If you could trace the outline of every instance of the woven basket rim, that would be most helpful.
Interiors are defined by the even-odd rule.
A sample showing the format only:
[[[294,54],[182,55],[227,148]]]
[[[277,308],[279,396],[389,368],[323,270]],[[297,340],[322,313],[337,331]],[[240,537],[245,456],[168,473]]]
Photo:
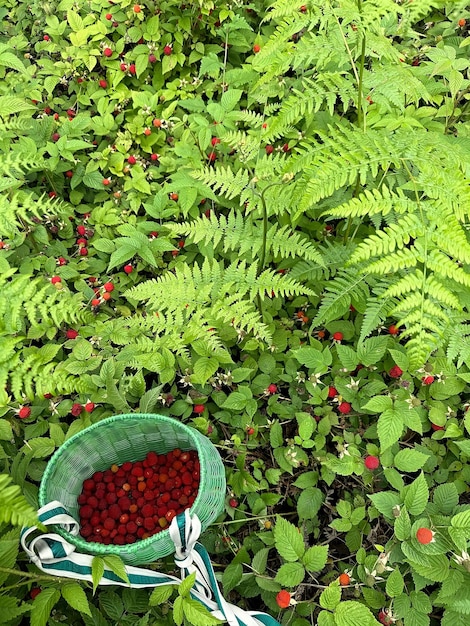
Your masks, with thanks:
[[[158,414],[140,413],[127,413],[106,418],[95,423],[78,432],[65,442],[57,449],[49,460],[41,480],[38,497],[40,507],[44,506],[49,503],[46,498],[46,486],[55,465],[60,461],[60,457],[79,439],[100,427],[114,423],[135,418],[135,422],[144,420],[168,423],[184,431],[192,441],[198,452],[200,460],[204,458],[204,453],[199,436],[204,436],[194,428],[180,422],[174,418]],[[117,554],[124,548],[127,553],[135,553],[155,543],[164,541],[169,535],[169,529],[164,530],[157,534],[131,544],[127,544],[123,546],[112,544],[105,545],[100,543],[90,542],[80,536],[74,535],[63,529],[58,529],[61,535],[78,548],[85,550],[98,550],[101,556]],[[203,463],[201,463],[201,475],[198,496],[189,511],[193,512],[204,492],[204,484],[207,480],[203,471]]]

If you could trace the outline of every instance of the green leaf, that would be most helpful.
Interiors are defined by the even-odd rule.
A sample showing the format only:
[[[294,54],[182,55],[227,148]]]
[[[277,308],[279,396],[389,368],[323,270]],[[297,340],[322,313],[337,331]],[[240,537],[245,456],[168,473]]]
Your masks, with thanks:
[[[305,346],[293,351],[294,356],[300,364],[305,365],[308,369],[312,369],[315,373],[319,374],[324,373],[328,370],[328,366],[331,362],[331,353],[327,350],[324,352],[309,346]]]
[[[270,548],[262,548],[255,553],[253,557],[252,564],[251,564],[254,571],[258,574],[263,574],[266,570],[268,556]]]
[[[13,529],[3,534],[0,539],[0,562],[3,568],[13,568],[19,553],[19,549],[20,529]],[[0,572],[0,586],[8,578],[9,574],[6,572]]]
[[[83,21],[79,14],[74,11],[70,10],[68,11],[67,12],[67,20],[71,28],[74,32],[77,32],[83,29],[84,27]]]
[[[275,577],[275,581],[283,586],[292,587],[296,587],[303,581],[305,574],[305,570],[302,564],[298,562],[292,562],[281,565]]]
[[[407,448],[401,450],[395,455],[394,464],[397,469],[404,472],[415,472],[422,468],[428,460],[429,456],[416,450]]]
[[[301,492],[297,502],[297,511],[300,519],[313,519],[320,510],[324,500],[324,495],[322,491],[315,487],[308,487]]]
[[[424,562],[418,563],[408,558],[408,562],[415,571],[422,576],[432,581],[441,582],[447,578],[449,574],[449,560],[443,555],[434,555],[426,554],[426,558]]]
[[[374,494],[368,496],[372,501],[376,509],[386,517],[390,519],[394,518],[393,511],[394,507],[401,503],[401,499],[398,493],[393,491],[385,491]]]
[[[466,510],[458,513],[452,517],[451,522],[451,526],[455,528],[462,529],[470,532],[470,509]]]
[[[367,587],[362,587],[362,593],[367,605],[369,608],[377,610],[383,607],[386,603],[386,599],[385,594],[375,589]]]
[[[216,358],[210,357],[200,357],[194,365],[194,382],[201,384],[205,384],[208,380],[217,370],[219,366],[219,362]]]
[[[286,561],[293,562],[298,560],[303,556],[305,549],[303,538],[298,528],[283,518],[278,516],[274,529],[274,534],[275,546],[278,552]]]
[[[273,448],[277,448],[283,445],[284,442],[282,426],[280,424],[277,420],[271,424],[270,429],[270,444]]]
[[[377,622],[373,614],[367,607],[360,603],[355,601],[344,601],[337,606],[334,614],[336,626],[362,626],[376,626]]]
[[[392,409],[393,405],[392,399],[388,396],[375,396],[368,401],[365,405],[361,407],[363,410],[367,410],[371,411],[375,413],[380,413],[389,409]]]
[[[41,437],[33,438],[26,442],[22,449],[25,454],[31,454],[33,458],[43,458],[49,456],[54,452],[55,448],[55,444],[53,440],[49,438]]]
[[[190,592],[194,586],[196,578],[196,573],[194,572],[188,576],[184,578],[178,587],[178,592],[179,596],[184,597],[189,596]]]
[[[402,574],[398,568],[392,572],[387,579],[386,584],[386,592],[388,596],[392,598],[396,597],[402,593],[404,588],[404,580]]]
[[[182,598],[182,606],[184,615],[190,624],[197,626],[215,626],[226,622],[213,617],[209,611],[198,601],[188,598]]]
[[[408,370],[409,366],[409,358],[405,353],[398,350],[393,349],[389,349],[389,353],[390,353],[396,365],[400,367],[404,372]]]
[[[338,344],[336,347],[337,354],[340,360],[343,367],[351,371],[355,370],[355,369],[359,363],[359,359],[354,349],[346,345]]]
[[[393,409],[387,409],[379,417],[377,425],[377,431],[382,451],[383,452],[399,440],[403,430],[403,420],[399,412]]]
[[[222,583],[224,591],[224,595],[229,594],[232,589],[233,589],[241,582],[243,574],[243,568],[241,564],[231,562],[225,569],[222,576]]]
[[[425,509],[429,499],[429,490],[423,472],[412,483],[403,490],[404,498],[404,503],[408,511],[412,515],[420,515]]]
[[[35,108],[35,106],[17,97],[5,96],[0,96],[0,115],[5,116],[22,111],[26,110],[30,110]],[[17,58],[17,62],[21,64],[19,60]],[[24,68],[19,71],[24,71]]]
[[[103,557],[104,565],[108,568],[122,580],[130,585],[130,583],[125,564],[119,556],[115,555],[108,555]]]
[[[230,394],[222,405],[222,408],[230,409],[234,410],[239,411],[244,409],[248,400],[243,394],[237,391],[230,393]]]
[[[232,111],[240,99],[244,91],[240,89],[229,89],[224,92],[221,98],[221,105],[226,112]]]
[[[173,604],[173,619],[176,625],[179,626],[183,623],[184,618],[183,607],[183,602],[184,598],[182,596],[178,596],[175,600]]]
[[[10,422],[5,419],[0,419],[0,440],[9,441],[13,440],[13,433],[12,428]]]
[[[31,610],[31,617],[30,626],[46,626],[53,608],[60,598],[60,591],[57,589],[49,588],[45,588],[35,597]]]
[[[176,587],[175,585],[160,585],[153,590],[151,595],[149,599],[149,606],[155,606],[164,604],[172,595]]]
[[[321,571],[326,564],[327,559],[328,555],[328,546],[313,546],[308,548],[302,558],[302,562],[307,570],[310,572]]]
[[[334,581],[322,592],[319,599],[319,603],[322,608],[326,609],[333,610],[337,607],[341,600],[341,589],[339,585],[338,581]]]
[[[410,517],[407,510],[405,506],[402,506],[400,510],[399,516],[395,519],[394,528],[395,534],[397,538],[401,541],[405,541],[410,537],[411,533],[411,522]]]
[[[446,484],[439,485],[434,489],[433,498],[433,502],[443,514],[447,515],[451,513],[459,503],[459,496],[456,485],[453,483],[444,483]]]
[[[92,572],[93,590],[94,594],[98,586],[103,576],[105,568],[104,562],[103,558],[98,556],[94,556],[92,562]]]
[[[62,596],[71,607],[81,613],[85,613],[91,617],[91,613],[88,601],[85,592],[79,583],[75,582],[66,583],[62,584],[60,589]]]
[[[321,610],[318,616],[317,626],[335,626],[335,620],[333,614],[325,610]]]
[[[23,603],[18,606],[19,599],[15,597],[3,595],[4,596],[0,596],[0,623],[5,623],[10,622],[14,620],[31,609],[31,604]],[[15,621],[16,625],[19,621]],[[28,621],[28,624],[32,623]],[[27,623],[23,621],[22,623]]]

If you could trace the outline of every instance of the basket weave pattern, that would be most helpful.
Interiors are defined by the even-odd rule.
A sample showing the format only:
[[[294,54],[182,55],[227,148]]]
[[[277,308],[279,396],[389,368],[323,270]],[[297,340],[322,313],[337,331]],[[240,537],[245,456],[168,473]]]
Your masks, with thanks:
[[[172,418],[150,414],[125,414],[105,419],[74,435],[59,448],[48,463],[39,489],[39,503],[41,507],[53,500],[59,500],[75,519],[79,520],[77,499],[82,490],[83,481],[98,471],[104,471],[114,464],[120,465],[127,461],[133,462],[144,458],[152,450],[158,454],[164,454],[176,448],[183,450],[196,450],[200,461],[200,483],[197,497],[189,512],[199,517],[203,531],[217,517],[223,508],[226,487],[224,466],[218,452],[209,440],[199,432]],[[149,563],[170,554],[175,550],[168,529],[137,543],[120,546],[88,542],[80,536],[75,536],[57,527],[57,532],[76,547],[78,551],[98,555],[118,554],[126,564],[135,565]]]

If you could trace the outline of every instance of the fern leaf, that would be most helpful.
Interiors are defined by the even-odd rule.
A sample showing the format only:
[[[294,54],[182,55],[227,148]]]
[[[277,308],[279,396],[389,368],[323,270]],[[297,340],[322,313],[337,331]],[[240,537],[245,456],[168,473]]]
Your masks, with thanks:
[[[28,502],[22,493],[20,487],[14,484],[11,477],[5,474],[0,474],[0,523],[5,523],[20,527],[25,526],[34,526],[40,524],[37,516],[37,512]]]

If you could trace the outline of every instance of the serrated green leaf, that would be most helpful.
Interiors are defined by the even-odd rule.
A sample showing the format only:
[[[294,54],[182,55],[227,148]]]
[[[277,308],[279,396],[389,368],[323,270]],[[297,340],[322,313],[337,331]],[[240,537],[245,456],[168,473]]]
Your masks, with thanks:
[[[410,517],[407,510],[405,506],[402,506],[400,510],[399,516],[395,519],[394,528],[395,534],[397,538],[401,541],[405,541],[410,537],[411,533],[411,522]]]
[[[401,503],[401,499],[398,493],[393,491],[386,491],[373,494],[368,496],[372,501],[375,507],[381,513],[388,518],[392,520],[394,516],[393,513],[393,508]]]
[[[386,598],[384,593],[375,589],[367,587],[362,587],[362,593],[367,605],[369,608],[377,610],[383,607],[386,603]]]
[[[62,596],[72,608],[91,617],[91,613],[88,601],[85,592],[78,582],[68,582],[63,584],[62,584],[60,589]]]
[[[189,622],[195,626],[215,626],[224,623],[225,620],[223,621],[216,618],[198,601],[187,598],[183,598],[183,609],[184,615]]]
[[[302,564],[298,562],[290,562],[282,565],[279,569],[275,577],[275,581],[284,587],[296,587],[303,581],[305,574],[305,570]]]
[[[324,500],[324,495],[322,491],[316,487],[308,487],[301,492],[297,502],[297,511],[300,519],[313,519],[320,510]]]
[[[98,586],[104,574],[105,566],[103,558],[98,556],[94,556],[92,562],[92,572],[93,590],[94,594]]]
[[[184,598],[179,595],[175,600],[173,604],[173,619],[176,625],[179,626],[183,623],[184,617],[183,608],[183,604]]]
[[[175,585],[162,585],[157,587],[153,590],[151,595],[149,599],[149,606],[155,606],[163,604],[171,597],[175,589]]]
[[[454,483],[444,483],[446,484],[439,485],[434,489],[433,498],[433,502],[443,514],[450,514],[458,504],[459,500],[459,495],[456,487]]]
[[[368,410],[373,412],[380,413],[393,407],[393,403],[392,399],[388,396],[375,396],[368,401],[365,405],[361,407],[364,410]]]
[[[392,598],[396,597],[402,593],[404,588],[404,580],[402,575],[399,569],[397,567],[388,577],[386,583],[386,592],[388,596]]]
[[[355,601],[344,601],[337,606],[334,614],[336,626],[358,626],[359,624],[362,626],[376,626],[377,622],[373,614],[367,607],[360,603]]]
[[[224,592],[224,596],[228,594],[241,582],[243,574],[243,568],[241,564],[231,562],[225,569],[222,576],[222,583]]]
[[[449,560],[443,555],[431,555],[427,554],[426,557],[425,562],[422,563],[414,561],[410,559],[408,561],[415,571],[422,576],[432,581],[441,582],[447,578],[449,574]]]
[[[319,603],[322,608],[326,609],[333,610],[337,607],[341,600],[341,589],[338,582],[336,581],[329,585],[326,589],[324,589],[320,596]]]
[[[398,410],[392,409],[386,409],[380,416],[377,423],[377,430],[382,452],[386,450],[399,440],[403,430],[403,420]]]
[[[0,419],[0,440],[7,441],[11,441],[13,438],[13,433],[12,428],[10,422],[5,419]]]
[[[281,557],[287,561],[292,562],[299,560],[303,555],[305,551],[305,547],[303,539],[297,527],[281,517],[278,517],[274,528],[274,534],[275,546]]]
[[[279,422],[279,421],[275,420],[271,425],[270,430],[270,443],[273,448],[277,448],[283,445],[284,441],[282,427]]]
[[[43,437],[39,437],[28,440],[25,444],[22,449],[25,454],[31,454],[33,458],[44,458],[51,455],[55,449],[55,444],[53,440],[49,438]]]
[[[194,572],[188,576],[184,578],[178,587],[178,592],[179,596],[184,597],[189,596],[190,591],[194,586],[196,578],[196,573]]]
[[[194,374],[195,382],[201,384],[205,384],[208,380],[217,370],[219,366],[219,362],[216,358],[212,357],[201,357],[194,363]]]
[[[394,464],[397,469],[404,472],[415,472],[422,468],[428,460],[429,456],[414,449],[402,449],[395,455]]]
[[[318,617],[317,626],[335,626],[335,624],[334,615],[326,610],[322,610],[318,615]]]
[[[451,522],[452,527],[460,529],[467,531],[470,531],[470,509],[463,511],[458,513],[452,517]]]
[[[328,546],[313,546],[308,548],[302,558],[302,562],[307,570],[307,571],[312,572],[321,571],[325,567],[328,555]]]
[[[253,557],[252,564],[251,564],[254,571],[258,574],[264,574],[266,570],[268,556],[270,548],[262,548],[255,553]]]
[[[423,472],[412,483],[403,490],[404,498],[404,503],[408,511],[412,515],[420,515],[425,509],[429,499],[429,490]]]
[[[2,595],[4,596],[0,596],[0,623],[5,623],[10,622],[14,620],[24,613],[28,612],[31,608],[31,605],[27,603],[23,603],[18,606],[19,599],[15,598],[17,597]],[[18,621],[14,622],[18,624]]]
[[[122,580],[130,585],[130,583],[125,564],[119,556],[115,555],[108,555],[103,557],[104,564],[108,568]]]
[[[44,588],[35,598],[31,610],[31,619],[30,626],[46,626],[53,608],[60,598],[60,592],[58,589],[48,588]]]

